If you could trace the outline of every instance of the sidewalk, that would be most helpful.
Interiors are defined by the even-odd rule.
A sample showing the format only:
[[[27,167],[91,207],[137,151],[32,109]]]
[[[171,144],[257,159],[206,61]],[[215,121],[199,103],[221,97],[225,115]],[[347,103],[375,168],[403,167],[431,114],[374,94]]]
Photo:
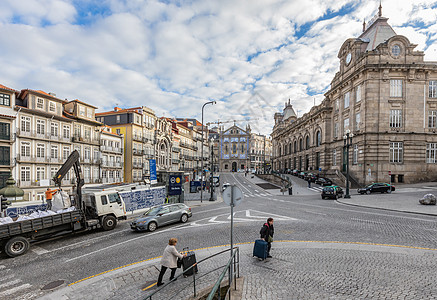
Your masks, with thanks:
[[[236,299],[269,299],[273,300],[284,299],[364,299],[366,293],[370,298],[392,299],[395,294],[401,292],[405,297],[415,295],[417,299],[425,299],[418,292],[433,280],[434,268],[426,267],[430,260],[437,256],[437,249],[430,249],[368,243],[317,241],[275,241],[272,246],[273,258],[262,261],[252,256],[253,242],[237,244],[240,249],[240,275],[244,279],[240,289],[241,297]],[[160,256],[128,265],[70,284],[40,298],[42,300],[61,300],[79,299],[88,300],[113,299],[117,300],[144,299],[157,289],[155,284],[159,271]],[[196,292],[212,287],[222,270],[221,266],[229,259],[229,251],[197,265],[199,272],[196,278]],[[188,299],[193,293],[193,277],[184,278],[181,276],[156,294],[152,299]],[[403,282],[403,289],[399,289],[398,276],[389,276],[386,280],[387,284],[382,287],[379,283],[380,277],[369,277],[369,274],[386,272],[387,268],[408,279]],[[229,248],[229,244],[195,250],[197,261]],[[345,286],[339,294],[338,287],[352,278],[360,285],[350,289]],[[349,263],[361,267],[348,268],[344,263],[343,254],[350,253]],[[398,264],[404,264],[407,258],[409,263],[415,263],[419,268],[398,268]],[[391,268],[383,263],[388,259],[394,264]],[[169,271],[164,277],[164,283],[168,282]],[[363,268],[370,271],[368,275]],[[182,272],[178,269],[176,275]],[[347,279],[343,276],[347,273]]]
[[[408,186],[403,186],[403,188],[399,188],[394,192],[390,194],[381,194],[361,195],[355,192],[351,192],[351,198],[347,199],[343,198],[339,198],[337,201],[344,204],[364,207],[403,212],[437,216],[437,205],[420,205],[419,200],[426,194],[431,193],[437,196],[437,190],[431,190],[418,192],[414,195],[405,195],[406,189],[412,188]]]

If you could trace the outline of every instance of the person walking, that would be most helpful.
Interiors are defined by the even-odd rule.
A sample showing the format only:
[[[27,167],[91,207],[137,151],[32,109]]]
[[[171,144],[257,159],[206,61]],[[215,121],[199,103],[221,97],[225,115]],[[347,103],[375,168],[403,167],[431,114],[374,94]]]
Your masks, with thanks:
[[[271,218],[268,218],[266,223],[265,223],[260,231],[261,238],[265,240],[268,244],[267,254],[267,258],[272,258],[272,256],[270,254],[271,247],[271,243],[273,242],[274,229],[273,224],[273,218],[269,217]]]
[[[311,178],[308,178],[308,188],[311,188]]]
[[[158,279],[157,284],[158,287],[164,284],[162,281],[164,275],[167,269],[170,268],[171,270],[171,274],[169,279],[170,281],[174,279],[175,274],[177,267],[177,258],[181,259],[187,255],[185,254],[183,255],[176,250],[177,238],[170,238],[168,244],[165,249],[162,256],[161,263],[161,268]]]

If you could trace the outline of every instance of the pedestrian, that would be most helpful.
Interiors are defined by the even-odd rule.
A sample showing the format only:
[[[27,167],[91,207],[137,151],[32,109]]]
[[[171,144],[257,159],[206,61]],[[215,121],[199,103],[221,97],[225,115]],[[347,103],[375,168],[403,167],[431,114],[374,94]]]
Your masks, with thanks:
[[[51,210],[52,206],[52,199],[54,194],[59,190],[55,189],[57,190],[51,190],[50,187],[48,187],[45,193],[47,206],[47,210]]]
[[[308,188],[311,188],[311,180],[312,179],[308,178]]]
[[[260,231],[261,238],[265,240],[268,244],[267,253],[267,258],[272,258],[272,256],[270,254],[271,247],[271,243],[273,242],[274,229],[273,224],[273,218],[269,217],[267,220],[267,222],[265,223]]]
[[[177,238],[170,238],[168,244],[165,249],[162,256],[161,263],[161,268],[158,279],[157,285],[158,287],[164,284],[162,281],[164,275],[167,269],[170,268],[171,270],[170,281],[174,279],[175,274],[177,267],[177,258],[181,259],[187,255],[185,254],[183,255],[176,250]]]

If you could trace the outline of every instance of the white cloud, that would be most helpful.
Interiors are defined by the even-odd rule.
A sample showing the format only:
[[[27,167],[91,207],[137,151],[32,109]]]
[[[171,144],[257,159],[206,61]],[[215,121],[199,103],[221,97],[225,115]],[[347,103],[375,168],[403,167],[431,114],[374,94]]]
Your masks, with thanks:
[[[106,111],[116,105],[125,107],[143,105],[149,106],[159,114],[171,117],[200,117],[202,103],[217,99],[217,105],[205,108],[205,121],[235,119],[246,119],[248,115],[253,115],[252,128],[269,134],[273,124],[273,114],[282,108],[289,97],[299,116],[310,110],[315,98],[318,105],[338,68],[338,52],[345,39],[360,35],[363,20],[369,21],[377,11],[378,1],[328,0],[293,1],[289,0],[252,0],[194,1],[190,3],[131,0],[86,1],[82,0],[5,0],[0,11],[0,65],[0,83],[16,89],[32,88],[55,92],[60,98],[79,99],[90,103]],[[437,60],[437,49],[432,42],[437,32],[436,12],[432,7],[433,1],[386,0],[382,11],[398,33],[407,36],[411,42],[419,44],[417,50],[425,50],[427,60]],[[338,13],[344,7],[350,14],[326,18],[326,13]]]

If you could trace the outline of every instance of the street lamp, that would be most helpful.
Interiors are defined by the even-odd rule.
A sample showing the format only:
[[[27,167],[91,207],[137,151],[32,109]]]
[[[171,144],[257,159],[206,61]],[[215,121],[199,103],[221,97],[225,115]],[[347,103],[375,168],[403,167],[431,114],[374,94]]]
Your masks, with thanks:
[[[201,204],[203,201],[203,162],[203,152],[204,134],[204,125],[203,121],[204,117],[204,107],[209,104],[216,104],[216,101],[210,101],[205,103],[204,103],[202,107],[202,118],[201,122],[202,130],[201,151]]]
[[[211,153],[210,151],[211,159],[211,170],[210,189],[211,194],[210,196],[210,200],[208,201],[214,201],[213,195],[214,187],[214,179],[213,175],[214,169],[214,151],[213,153],[214,147],[214,138],[212,138],[211,141]]]
[[[344,147],[346,147],[346,176],[346,193],[344,197],[345,198],[350,198],[349,189],[349,148],[352,143],[353,133],[351,133],[349,129],[347,129],[344,136],[343,135],[344,143]]]

